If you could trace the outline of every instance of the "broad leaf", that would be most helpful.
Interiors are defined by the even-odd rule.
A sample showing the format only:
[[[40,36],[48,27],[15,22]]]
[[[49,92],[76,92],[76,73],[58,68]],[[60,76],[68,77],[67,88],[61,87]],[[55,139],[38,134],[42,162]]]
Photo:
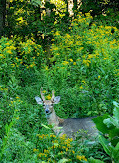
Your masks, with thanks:
[[[31,0],[31,4],[37,7],[42,4],[41,1],[42,0]]]
[[[115,101],[113,101],[113,105],[116,107],[119,107],[119,104]]]
[[[118,161],[119,163],[119,141],[113,150],[112,154],[113,152],[113,157],[116,163]]]
[[[109,132],[107,131],[109,130],[107,126],[105,126],[107,125],[103,123],[103,120],[109,117],[109,115],[105,114],[105,115],[97,117],[92,119],[96,125],[97,129],[104,134]]]
[[[88,159],[88,162],[91,163],[105,163],[103,161],[96,159],[95,159],[92,157]]]
[[[43,124],[40,125],[44,127],[47,129],[51,129],[51,128]]]
[[[112,124],[110,120],[110,118],[106,118],[108,119],[104,119],[103,121],[104,125],[105,123],[108,128],[112,126]]]
[[[102,136],[99,136],[99,138],[100,142],[104,149],[107,154],[110,155],[111,153],[111,151],[109,145],[110,142]]]
[[[63,163],[68,162],[68,159],[64,158],[60,160],[59,159],[58,163]]]

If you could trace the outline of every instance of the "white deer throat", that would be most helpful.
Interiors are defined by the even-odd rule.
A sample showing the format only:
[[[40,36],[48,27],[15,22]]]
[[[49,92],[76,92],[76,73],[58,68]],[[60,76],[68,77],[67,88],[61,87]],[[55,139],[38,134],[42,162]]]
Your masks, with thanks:
[[[52,113],[47,116],[48,124],[54,125],[57,126],[59,125],[58,117],[56,115],[54,111]]]

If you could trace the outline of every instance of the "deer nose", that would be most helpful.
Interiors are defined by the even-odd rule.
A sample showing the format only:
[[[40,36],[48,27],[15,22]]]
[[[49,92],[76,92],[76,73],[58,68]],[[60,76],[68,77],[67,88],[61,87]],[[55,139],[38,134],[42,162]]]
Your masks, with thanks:
[[[49,113],[49,109],[46,109],[45,112],[48,113]]]

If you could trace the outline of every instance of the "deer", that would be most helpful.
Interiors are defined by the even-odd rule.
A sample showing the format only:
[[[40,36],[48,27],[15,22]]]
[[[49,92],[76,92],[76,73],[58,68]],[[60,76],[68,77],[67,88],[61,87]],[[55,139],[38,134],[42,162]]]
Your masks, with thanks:
[[[42,87],[40,90],[41,98],[37,96],[36,95],[35,99],[37,103],[38,104],[43,105],[45,112],[47,120],[49,125],[53,125],[53,129],[56,135],[62,136],[63,134],[67,135],[68,138],[76,138],[76,133],[80,133],[82,136],[86,136],[93,139],[93,141],[96,136],[97,138],[98,132],[98,131],[95,126],[94,122],[92,120],[93,117],[79,118],[73,118],[63,119],[57,116],[54,109],[54,104],[58,104],[60,101],[60,96],[56,96],[56,98],[53,90],[52,92],[52,96],[50,100],[45,100],[45,97],[42,91]]]

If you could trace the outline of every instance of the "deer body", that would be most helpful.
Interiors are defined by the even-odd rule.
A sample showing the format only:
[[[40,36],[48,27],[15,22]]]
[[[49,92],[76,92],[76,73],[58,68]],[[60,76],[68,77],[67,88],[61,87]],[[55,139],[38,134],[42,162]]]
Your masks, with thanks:
[[[91,119],[93,118],[67,118],[69,119],[65,119],[63,123],[64,124],[59,124],[59,126],[62,126],[65,134],[69,137],[75,137],[75,135],[78,131],[82,136],[87,136],[91,138],[92,137],[96,137],[98,134],[98,132],[96,128],[95,129],[95,125]]]
[[[86,118],[74,118],[62,119],[57,116],[55,112],[54,107],[53,105],[58,103],[60,100],[60,96],[54,96],[54,91],[52,92],[52,96],[51,100],[45,100],[45,98],[42,92],[42,88],[41,90],[41,94],[42,100],[40,97],[36,96],[35,98],[38,104],[42,104],[44,106],[46,117],[49,125],[50,124],[54,126],[54,128],[53,129],[57,136],[59,134],[61,135],[66,134],[68,138],[69,137],[75,138],[74,137],[76,132],[80,132],[82,136],[86,135],[91,138],[96,137],[98,135],[98,131],[95,127],[95,125],[92,120],[92,117]],[[59,128],[60,127],[62,128]]]

